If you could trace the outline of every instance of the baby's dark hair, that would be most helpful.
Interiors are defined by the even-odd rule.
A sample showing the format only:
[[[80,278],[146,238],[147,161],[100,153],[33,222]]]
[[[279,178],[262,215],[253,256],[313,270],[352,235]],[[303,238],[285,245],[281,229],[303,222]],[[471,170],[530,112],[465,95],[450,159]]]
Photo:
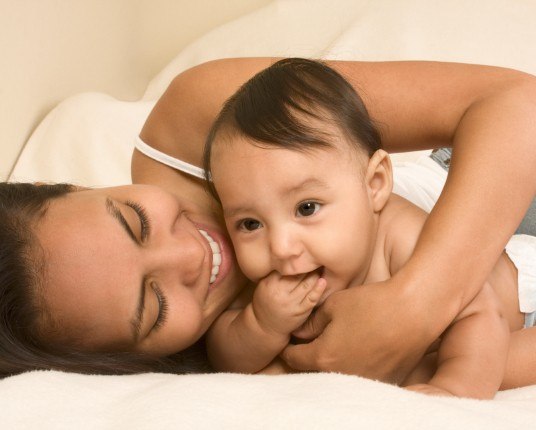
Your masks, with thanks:
[[[235,136],[244,136],[264,147],[274,146],[303,151],[316,147],[332,147],[332,137],[329,132],[329,127],[319,128],[317,119],[324,124],[334,125],[348,140],[370,156],[381,147],[380,133],[368,113],[364,103],[352,86],[336,71],[322,62],[313,60],[298,58],[288,58],[277,62],[258,73],[237,90],[235,94],[227,100],[212,126],[206,142],[203,163],[207,179],[210,179],[212,147],[217,137],[224,136],[231,139]],[[214,187],[210,182],[208,186],[212,194],[217,197]]]
[[[46,339],[47,324],[55,316],[47,314],[46,303],[46,286],[44,282],[45,252],[41,247],[34,232],[40,220],[46,213],[49,204],[55,199],[59,199],[76,190],[75,186],[68,184],[37,185],[29,183],[0,183],[0,377],[11,376],[28,370],[57,370],[93,374],[129,374],[145,372],[197,373],[210,371],[203,341],[172,357],[154,358],[139,354],[123,352],[87,352],[68,345],[53,344]]]

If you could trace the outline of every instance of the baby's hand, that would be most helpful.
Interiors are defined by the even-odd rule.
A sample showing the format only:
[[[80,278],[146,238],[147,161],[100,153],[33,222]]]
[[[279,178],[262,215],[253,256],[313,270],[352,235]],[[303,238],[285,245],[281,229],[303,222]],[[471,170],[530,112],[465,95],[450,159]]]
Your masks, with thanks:
[[[321,297],[326,287],[326,281],[316,273],[284,277],[276,272],[272,272],[267,277],[260,281],[253,295],[252,305],[255,316],[259,325],[264,331],[284,335],[288,335],[304,323]]]

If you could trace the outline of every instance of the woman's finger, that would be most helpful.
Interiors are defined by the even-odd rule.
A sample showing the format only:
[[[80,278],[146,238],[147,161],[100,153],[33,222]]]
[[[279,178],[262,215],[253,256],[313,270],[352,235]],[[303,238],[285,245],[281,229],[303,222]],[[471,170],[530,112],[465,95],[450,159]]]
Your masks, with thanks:
[[[281,352],[280,357],[285,361],[287,365],[296,370],[305,371],[318,370],[317,359],[317,351],[322,347],[317,344],[317,340],[307,344],[300,344],[294,345],[290,344]]]
[[[330,323],[331,317],[325,312],[323,307],[321,307],[307,319],[303,325],[292,333],[295,336],[302,339],[314,339],[318,337],[324,330],[326,326]]]

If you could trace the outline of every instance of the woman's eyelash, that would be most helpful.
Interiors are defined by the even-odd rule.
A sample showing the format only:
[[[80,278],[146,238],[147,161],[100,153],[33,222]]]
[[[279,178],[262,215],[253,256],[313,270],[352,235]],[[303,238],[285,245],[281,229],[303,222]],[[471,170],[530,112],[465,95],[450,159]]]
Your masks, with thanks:
[[[125,204],[133,209],[139,217],[141,226],[141,241],[144,242],[149,235],[150,231],[150,221],[145,208],[138,203],[130,200],[125,202]]]
[[[166,298],[159,287],[155,284],[151,284],[152,287],[156,295],[158,302],[158,315],[154,325],[152,329],[157,329],[164,325],[166,321],[168,313],[169,306]]]

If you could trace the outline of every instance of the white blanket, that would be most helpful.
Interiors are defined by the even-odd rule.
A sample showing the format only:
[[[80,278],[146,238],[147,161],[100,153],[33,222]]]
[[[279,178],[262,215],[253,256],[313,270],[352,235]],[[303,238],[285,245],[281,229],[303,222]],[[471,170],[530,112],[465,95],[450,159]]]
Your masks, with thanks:
[[[133,142],[154,102],[178,72],[206,60],[221,57],[253,55],[291,55],[369,60],[422,59],[480,62],[517,68],[536,73],[536,25],[536,2],[529,0],[449,0],[279,0],[258,11],[218,28],[195,42],[178,55],[150,84],[142,101],[126,103],[101,94],[82,94],[66,100],[50,113],[30,139],[10,179],[66,181],[89,185],[112,185],[130,182],[129,161]],[[350,428],[410,429],[421,428],[454,429],[464,428],[505,429],[532,425],[536,420],[536,386],[499,393],[494,401],[428,397],[384,384],[355,377],[332,374],[306,374],[286,376],[206,375],[183,376],[150,374],[124,377],[86,376],[53,372],[33,372],[0,381],[1,428],[81,428]],[[421,159],[419,168],[395,176],[400,194],[419,196],[421,206],[429,208],[442,186],[441,174],[436,171],[434,181],[423,181],[430,172],[428,162]],[[399,156],[394,161],[401,167],[409,156]],[[416,187],[413,181],[420,178],[428,187]]]
[[[134,376],[87,376],[54,372],[35,372],[7,379],[1,383],[0,400],[2,407],[2,428],[25,429],[43,428],[64,429],[273,429],[431,429],[478,429],[495,430],[531,428],[536,418],[536,386],[500,393],[495,401],[481,401],[464,399],[432,397],[362,378],[335,374],[304,374],[281,376],[260,376],[228,374],[200,375],[167,375],[149,374]]]

